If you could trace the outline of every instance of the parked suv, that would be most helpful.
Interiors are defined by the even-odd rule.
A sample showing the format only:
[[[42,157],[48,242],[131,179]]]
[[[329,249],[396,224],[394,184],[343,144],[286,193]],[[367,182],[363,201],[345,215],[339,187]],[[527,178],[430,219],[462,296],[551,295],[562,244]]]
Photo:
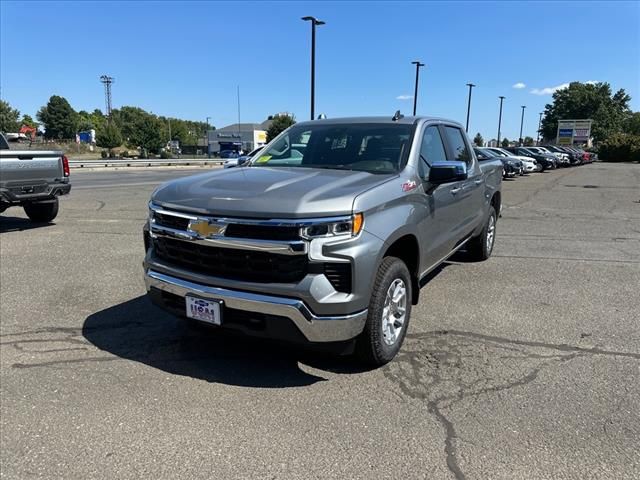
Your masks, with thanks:
[[[149,219],[143,231],[146,253],[144,264],[146,286],[152,301],[176,315],[251,335],[315,344],[335,343],[347,347],[354,345],[358,354],[372,365],[383,365],[396,355],[406,335],[412,308],[418,301],[420,288],[430,272],[455,252],[463,247],[472,259],[485,260],[492,254],[501,204],[502,163],[496,160],[479,163],[460,123],[436,118],[404,117],[397,112],[395,116],[320,120],[298,123],[283,132],[246,165],[174,180],[155,189],[149,204]]]
[[[535,152],[524,147],[509,147],[505,149],[510,153],[517,155],[527,156],[532,158],[536,160],[538,164],[542,167],[542,170],[552,169],[556,168],[556,160],[554,156],[549,154],[543,154]]]

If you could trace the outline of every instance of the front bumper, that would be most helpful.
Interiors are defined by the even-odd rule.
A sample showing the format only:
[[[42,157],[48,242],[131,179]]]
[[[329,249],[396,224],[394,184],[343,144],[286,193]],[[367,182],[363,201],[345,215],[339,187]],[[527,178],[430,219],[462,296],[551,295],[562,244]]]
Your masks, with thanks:
[[[367,309],[352,314],[332,316],[319,316],[314,314],[302,300],[210,286],[192,282],[155,271],[151,269],[145,269],[145,284],[152,301],[163,308],[175,313],[162,298],[161,292],[183,299],[187,294],[206,299],[222,301],[224,315],[242,312],[248,320],[245,326],[240,326],[236,323],[232,325],[250,335],[279,338],[283,336],[278,333],[283,331],[281,323],[288,321],[295,326],[305,341],[315,343],[338,342],[353,339],[363,331],[367,315]],[[222,328],[226,327],[223,315]],[[251,320],[252,314],[256,319],[253,323]],[[269,335],[269,331],[276,333]],[[183,316],[187,310],[183,310]]]

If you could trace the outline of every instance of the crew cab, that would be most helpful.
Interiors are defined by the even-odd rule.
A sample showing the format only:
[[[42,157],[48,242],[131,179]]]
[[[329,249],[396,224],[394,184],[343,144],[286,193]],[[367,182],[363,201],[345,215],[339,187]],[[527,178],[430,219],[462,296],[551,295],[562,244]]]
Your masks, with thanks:
[[[12,206],[22,206],[29,219],[35,222],[51,222],[57,215],[59,207],[58,197],[69,193],[71,188],[69,164],[66,156],[59,151],[17,150],[10,149],[5,137],[0,134],[0,214]]]
[[[154,190],[149,203],[149,217],[144,229],[145,258],[143,264],[146,287],[153,302],[178,316],[251,335],[310,344],[337,344],[353,350],[368,363],[379,366],[391,360],[399,350],[407,332],[412,306],[418,303],[420,289],[429,273],[459,249],[465,249],[471,259],[485,260],[492,254],[501,204],[502,162],[488,159],[480,165],[462,126],[458,122],[433,117],[404,117],[398,112],[392,117],[325,119],[297,123],[280,134],[247,164],[237,168],[221,170],[170,181]]]

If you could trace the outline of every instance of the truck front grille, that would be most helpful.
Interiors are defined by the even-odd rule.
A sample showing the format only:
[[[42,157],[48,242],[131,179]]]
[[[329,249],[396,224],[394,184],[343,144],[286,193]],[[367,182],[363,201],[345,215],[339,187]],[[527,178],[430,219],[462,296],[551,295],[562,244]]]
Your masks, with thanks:
[[[262,240],[274,240],[279,241],[300,240],[300,228],[296,226],[264,225],[239,223],[230,223],[227,224],[225,236],[236,238],[244,238]],[[188,229],[189,219],[165,213],[153,212],[155,224],[159,226],[185,231]]]
[[[300,228],[295,226],[273,226],[242,224],[236,224],[232,223],[227,226],[225,236],[237,238],[245,238],[265,240],[275,240],[279,241],[300,240]]]
[[[258,252],[202,245],[194,242],[184,241],[163,237],[158,237],[153,240],[155,254],[159,258],[174,266],[191,271],[233,280],[264,283],[294,283],[302,280],[308,271],[308,260],[306,255],[283,255],[266,252]]]
[[[173,215],[158,213],[160,212],[153,212],[154,219],[156,224],[162,226],[169,228],[186,231],[188,227],[189,222],[188,218],[181,217]]]

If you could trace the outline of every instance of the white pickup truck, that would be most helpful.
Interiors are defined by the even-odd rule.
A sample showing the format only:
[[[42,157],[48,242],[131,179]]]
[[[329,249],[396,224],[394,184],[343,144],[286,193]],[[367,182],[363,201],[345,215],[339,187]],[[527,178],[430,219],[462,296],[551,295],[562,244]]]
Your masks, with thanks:
[[[10,149],[5,137],[0,134],[0,213],[12,206],[22,206],[30,220],[37,222],[51,222],[57,215],[59,206],[58,201],[58,196],[68,194],[71,188],[69,181],[70,174],[68,158],[61,151],[16,150]]]

